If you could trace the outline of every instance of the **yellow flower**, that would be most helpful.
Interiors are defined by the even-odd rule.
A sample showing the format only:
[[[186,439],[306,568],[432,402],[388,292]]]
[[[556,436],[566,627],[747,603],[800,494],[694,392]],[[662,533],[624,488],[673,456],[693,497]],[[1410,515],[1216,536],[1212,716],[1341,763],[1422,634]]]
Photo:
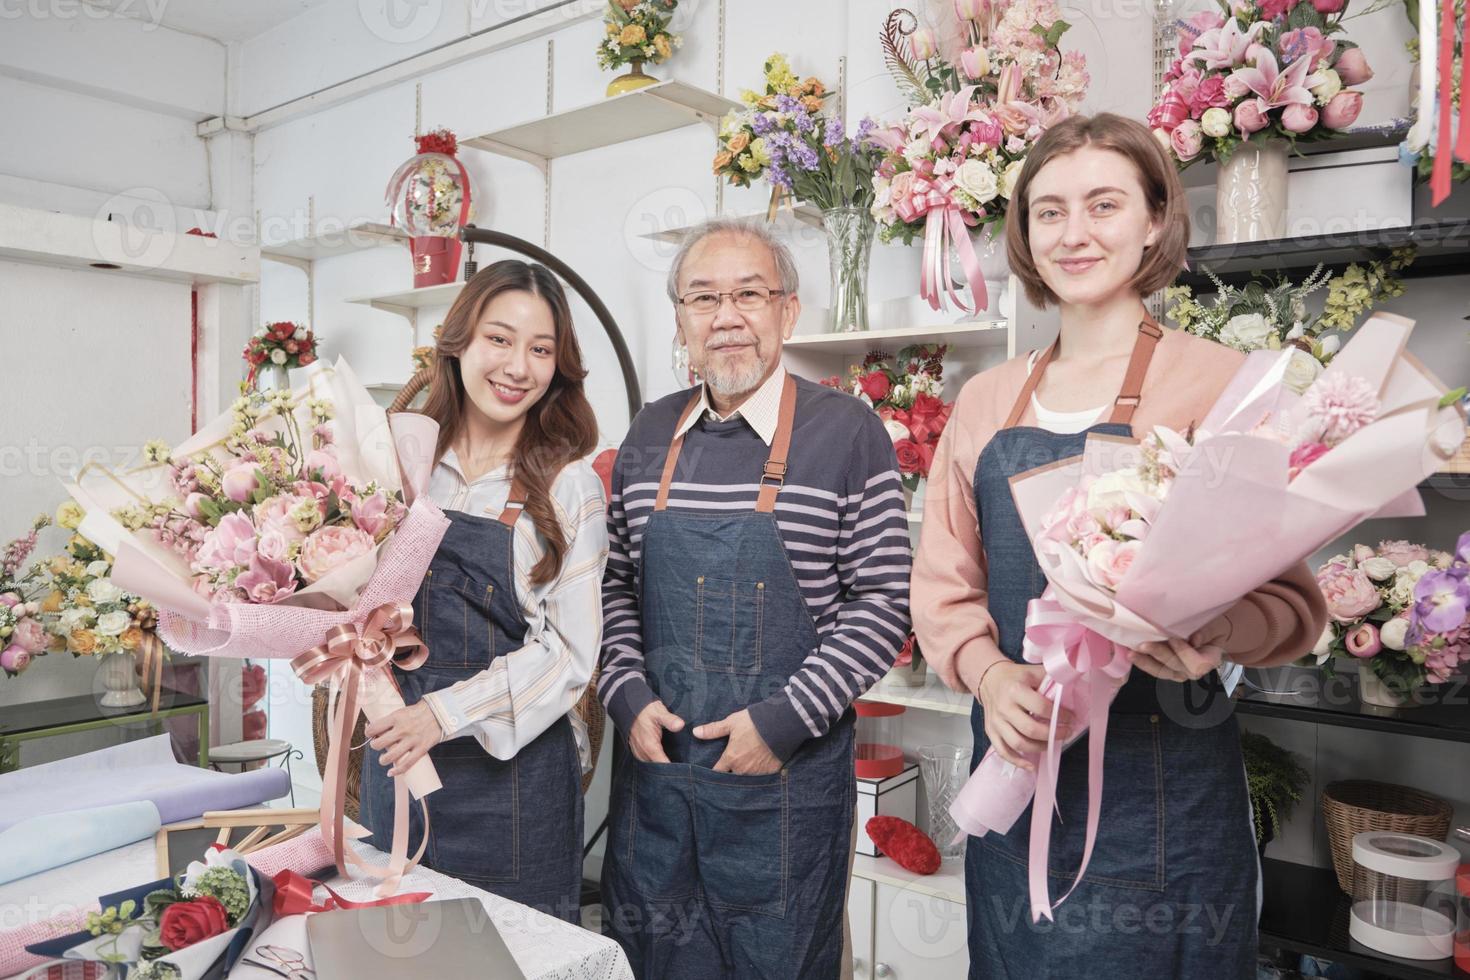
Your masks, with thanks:
[[[765,138],[761,137],[752,141],[749,147],[749,151],[747,155],[754,160],[756,166],[764,166],[770,163],[770,158],[766,148]]]
[[[646,34],[642,25],[632,24],[624,26],[619,36],[619,43],[625,46],[632,46],[642,44],[646,38]]]
[[[59,526],[74,531],[79,525],[84,515],[82,508],[74,501],[68,500],[59,506],[56,513],[56,521]]]
[[[739,96],[740,100],[745,104],[749,106],[756,106],[761,100],[762,96],[750,89],[742,89]]]
[[[739,158],[738,163],[741,169],[747,172],[754,173],[759,169],[760,165],[750,154],[744,154]]]
[[[605,26],[607,35],[612,36],[618,35],[619,31],[618,25],[612,22],[607,22]]]
[[[670,57],[672,52],[669,41],[668,36],[664,34],[659,34],[653,38],[653,44],[661,61]]]
[[[90,655],[96,650],[97,642],[96,636],[91,630],[85,629],[72,630],[69,639],[69,648],[72,652],[82,655]]]
[[[43,600],[42,607],[42,611],[46,613],[55,613],[60,612],[63,607],[64,601],[64,595],[58,590],[54,590]]]

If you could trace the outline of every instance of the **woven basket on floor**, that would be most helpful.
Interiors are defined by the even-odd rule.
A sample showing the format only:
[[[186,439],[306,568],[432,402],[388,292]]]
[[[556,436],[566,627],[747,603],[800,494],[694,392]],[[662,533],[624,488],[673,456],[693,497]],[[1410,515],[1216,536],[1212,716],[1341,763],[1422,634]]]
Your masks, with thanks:
[[[605,713],[596,693],[597,675],[595,670],[592,680],[574,708],[586,726],[591,749],[592,769],[582,776],[582,793],[586,792],[594,777],[604,733]],[[364,718],[359,718],[351,744],[358,747],[350,753],[344,807],[346,815],[355,820],[358,813]],[[313,691],[312,718],[315,752],[319,771],[324,773],[327,748],[326,719],[327,690],[320,687]],[[420,393],[427,390],[432,374],[429,368],[415,373],[395,398],[387,410],[389,414],[406,410]]]
[[[1443,799],[1410,787],[1364,780],[1348,780],[1330,783],[1323,792],[1322,807],[1328,832],[1334,870],[1342,892],[1351,894],[1353,873],[1352,845],[1355,834],[1366,831],[1389,831],[1417,835],[1440,841],[1446,840],[1452,815],[1452,806]]]

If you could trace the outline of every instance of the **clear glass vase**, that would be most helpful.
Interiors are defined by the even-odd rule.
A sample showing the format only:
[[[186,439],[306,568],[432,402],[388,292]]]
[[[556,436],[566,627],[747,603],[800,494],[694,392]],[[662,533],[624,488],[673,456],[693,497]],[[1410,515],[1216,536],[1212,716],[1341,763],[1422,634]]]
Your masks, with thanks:
[[[823,225],[826,232],[831,282],[830,302],[827,324],[828,332],[855,332],[868,330],[867,285],[871,247],[875,232],[875,222],[869,209],[860,207],[843,207],[823,211]]]
[[[959,858],[964,854],[966,842],[949,811],[954,800],[969,774],[970,749],[947,743],[923,746],[919,751],[921,773],[928,802],[929,822],[929,835],[943,859]]]

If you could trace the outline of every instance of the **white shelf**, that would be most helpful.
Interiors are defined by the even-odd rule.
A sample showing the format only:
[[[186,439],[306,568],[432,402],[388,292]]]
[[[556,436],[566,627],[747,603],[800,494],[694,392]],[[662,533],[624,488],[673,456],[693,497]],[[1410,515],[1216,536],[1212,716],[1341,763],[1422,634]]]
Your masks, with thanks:
[[[70,268],[99,268],[108,272],[176,282],[245,285],[259,282],[260,248],[238,245],[221,239],[139,228],[75,214],[61,213],[0,203],[0,258]]]
[[[910,525],[918,525],[922,523],[923,516],[922,511],[906,511],[906,517]]]
[[[964,864],[962,857],[946,860],[934,875],[918,875],[903,868],[888,857],[871,857],[856,853],[853,863],[853,873],[855,877],[889,885],[964,905],[965,901]]]
[[[465,284],[458,280],[439,285],[348,299],[347,302],[369,306],[373,308],[408,315],[407,311],[411,311],[432,307],[441,307],[450,305]]]
[[[385,224],[370,222],[358,222],[345,229],[335,232],[320,232],[312,236],[276,244],[262,245],[262,254],[266,259],[279,258],[310,261],[363,251],[378,247],[408,244],[409,236],[401,229]]]
[[[946,687],[931,669],[923,686],[904,686],[891,683],[886,677],[862,695],[861,700],[898,705],[905,707],[958,715],[969,717],[974,700],[972,695],[955,692]]]
[[[405,382],[374,382],[363,385],[368,391],[376,393],[383,393],[395,395],[405,387]]]
[[[769,224],[777,234],[789,235],[804,228],[822,229],[822,212],[813,205],[802,203],[794,207],[782,206]],[[660,242],[679,243],[694,225],[672,227],[639,236]],[[766,208],[757,211],[730,213],[721,216],[753,223],[765,223],[769,212]]]
[[[539,118],[526,123],[461,140],[460,145],[538,163],[684,127],[701,122],[716,124],[728,111],[743,109],[742,103],[676,80],[665,80],[654,85]]]
[[[952,349],[973,349],[1006,346],[1009,333],[1005,319],[953,324],[841,333],[796,334],[786,341],[784,347],[803,353],[822,354],[864,354],[876,348],[895,354],[902,347],[923,343],[946,344]]]

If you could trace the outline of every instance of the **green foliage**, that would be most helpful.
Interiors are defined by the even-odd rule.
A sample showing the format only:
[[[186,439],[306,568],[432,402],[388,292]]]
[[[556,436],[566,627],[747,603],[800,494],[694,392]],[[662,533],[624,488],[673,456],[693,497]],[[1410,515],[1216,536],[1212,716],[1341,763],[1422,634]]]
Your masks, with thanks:
[[[1301,792],[1311,776],[1298,760],[1297,755],[1282,748],[1260,734],[1242,731],[1241,742],[1247,773],[1248,789],[1254,816],[1256,838],[1258,845],[1264,842],[1268,825],[1273,837],[1279,835],[1282,821],[1301,799]]]

